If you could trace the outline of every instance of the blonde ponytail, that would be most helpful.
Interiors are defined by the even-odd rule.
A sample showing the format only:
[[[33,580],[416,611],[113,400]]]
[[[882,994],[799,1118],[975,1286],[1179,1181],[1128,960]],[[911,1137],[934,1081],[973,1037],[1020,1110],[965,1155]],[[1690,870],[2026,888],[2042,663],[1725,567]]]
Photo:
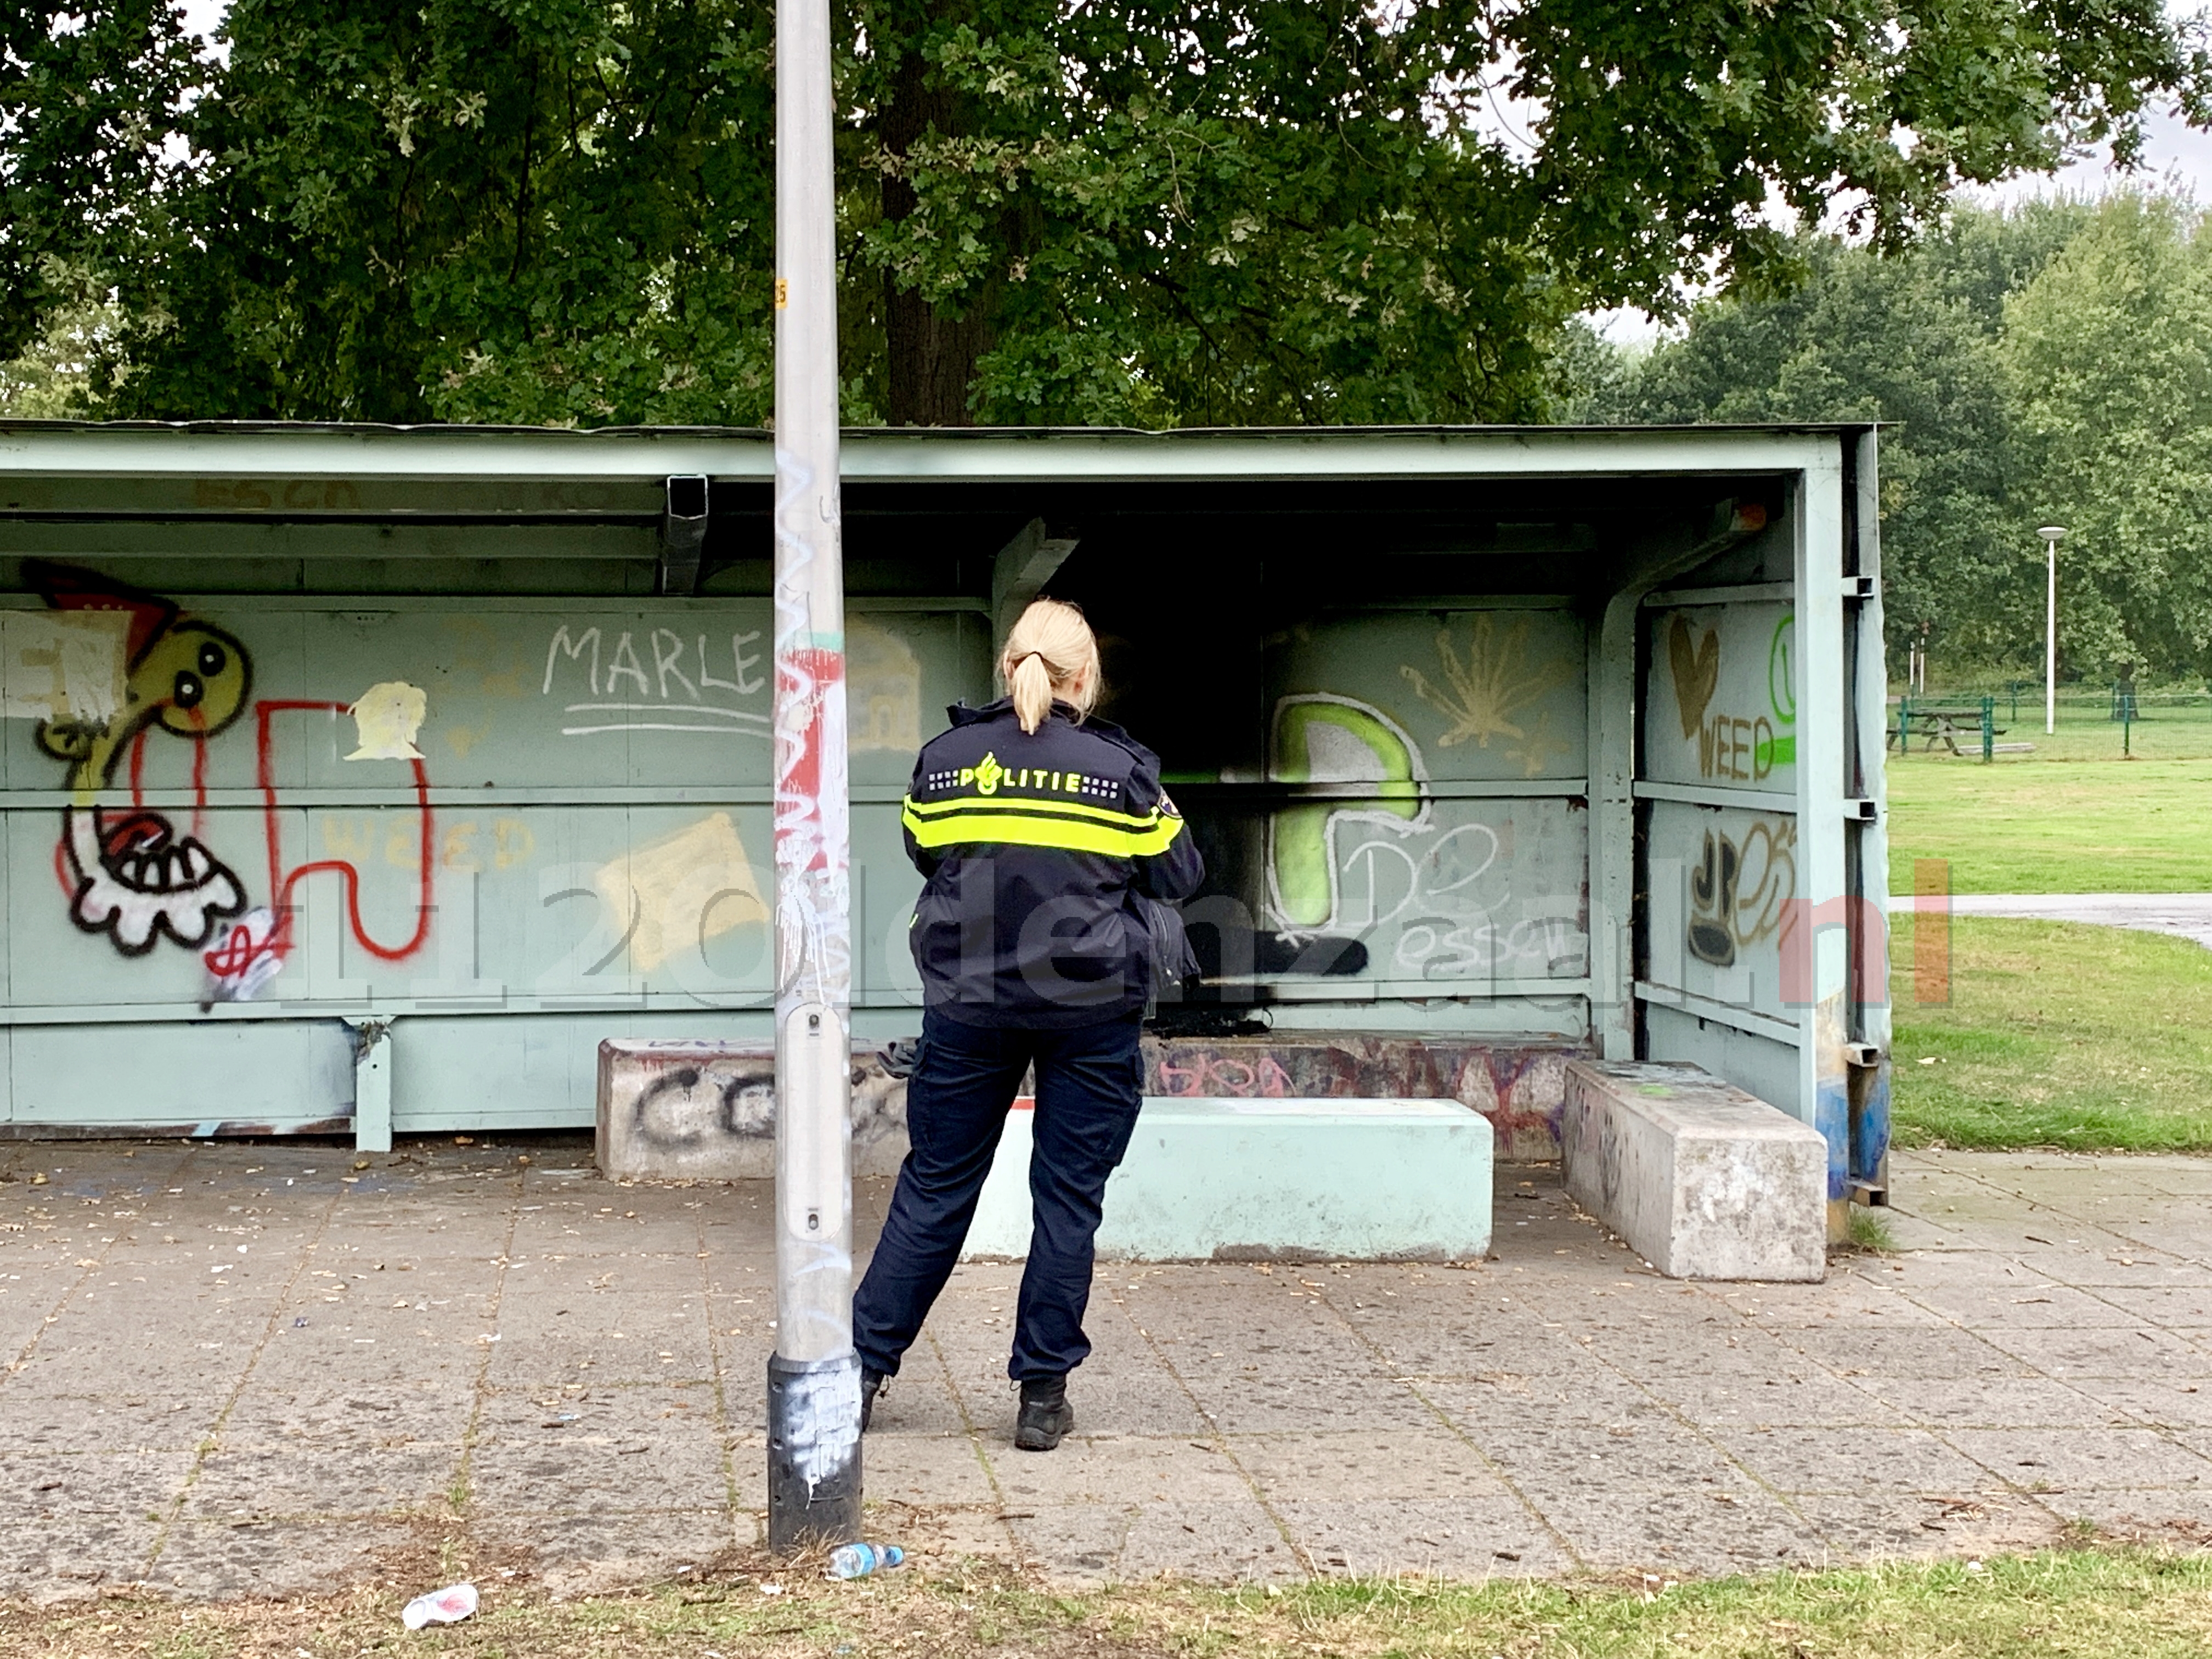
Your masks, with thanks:
[[[1072,605],[1042,598],[1030,604],[1011,631],[1000,662],[1000,671],[1024,733],[1034,733],[1044,722],[1055,699],[1074,705],[1079,715],[1087,714],[1097,701],[1100,687],[1099,658],[1096,638],[1080,611]]]

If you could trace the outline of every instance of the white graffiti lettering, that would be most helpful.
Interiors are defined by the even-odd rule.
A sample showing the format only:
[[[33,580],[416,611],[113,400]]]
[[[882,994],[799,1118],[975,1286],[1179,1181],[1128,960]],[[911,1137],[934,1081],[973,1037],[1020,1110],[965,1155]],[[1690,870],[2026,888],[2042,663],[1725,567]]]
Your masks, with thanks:
[[[545,656],[540,695],[564,696],[562,713],[584,718],[560,727],[563,737],[587,737],[613,732],[664,732],[709,734],[769,742],[769,717],[764,707],[744,708],[714,700],[716,692],[754,699],[768,688],[760,652],[745,649],[763,637],[759,629],[732,633],[728,647],[734,678],[714,673],[707,635],[696,635],[688,647],[684,635],[671,628],[658,626],[645,634],[653,665],[648,670],[634,632],[562,624],[553,632]],[[617,642],[604,658],[601,647],[611,633]],[[684,665],[696,652],[696,674]]]
[[[549,696],[553,689],[556,656],[564,651],[571,661],[578,659],[587,645],[590,650],[589,690],[594,697],[599,694],[599,656],[600,630],[595,627],[586,629],[580,637],[573,638],[565,624],[557,629],[549,647],[541,693]]]
[[[1386,946],[1395,969],[1410,977],[1443,980],[1523,974],[1536,978],[1584,971],[1589,945],[1577,895],[1551,892],[1516,896],[1507,872],[1497,871],[1502,840],[1493,826],[1479,821],[1425,828],[1407,837],[1364,840],[1341,857],[1339,882],[1347,904],[1340,924],[1360,937],[1395,927],[1398,936]]]

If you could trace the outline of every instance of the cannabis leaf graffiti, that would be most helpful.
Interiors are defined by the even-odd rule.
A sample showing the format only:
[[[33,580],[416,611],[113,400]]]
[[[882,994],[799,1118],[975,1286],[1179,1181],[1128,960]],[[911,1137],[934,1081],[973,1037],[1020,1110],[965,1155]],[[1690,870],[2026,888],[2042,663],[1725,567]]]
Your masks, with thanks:
[[[1448,627],[1440,629],[1436,639],[1443,682],[1441,685],[1409,664],[1401,669],[1418,696],[1451,722],[1439,740],[1442,746],[1449,747],[1470,739],[1486,750],[1494,736],[1529,741],[1532,733],[1521,722],[1522,713],[1547,695],[1571,684],[1577,672],[1575,663],[1559,658],[1540,664],[1532,662],[1528,644],[1529,619],[1524,617],[1500,633],[1492,615],[1480,614],[1474,620],[1464,660]]]

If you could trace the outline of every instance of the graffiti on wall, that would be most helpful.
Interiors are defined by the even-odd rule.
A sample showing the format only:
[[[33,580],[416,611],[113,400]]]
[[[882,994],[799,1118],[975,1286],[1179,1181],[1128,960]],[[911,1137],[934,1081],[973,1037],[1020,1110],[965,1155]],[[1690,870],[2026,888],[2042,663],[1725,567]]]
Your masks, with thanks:
[[[23,720],[40,754],[60,764],[70,790],[52,860],[67,914],[100,947],[137,959],[182,948],[206,974],[200,1000],[247,1000],[304,969],[301,995],[349,998],[368,994],[339,955],[411,968],[423,984],[490,986],[475,969],[477,878],[544,862],[528,818],[431,809],[433,775],[482,744],[496,748],[592,725],[627,732],[741,727],[760,740],[758,768],[766,771],[770,665],[763,631],[621,617],[471,617],[462,650],[438,647],[424,689],[389,668],[362,672],[337,696],[272,696],[260,684],[287,647],[92,570],[28,562],[41,609],[0,611],[0,717]],[[579,846],[544,906],[596,902],[588,959],[572,970],[553,939],[540,989],[570,995],[599,987],[596,974],[667,974],[717,986],[750,959],[740,941],[708,957],[712,942],[769,921],[766,852],[735,814],[712,811],[643,827],[623,819],[608,844]],[[858,618],[847,637],[852,751],[911,756],[921,738],[926,638]],[[309,812],[304,831],[290,783],[305,765],[324,787],[371,784],[375,804]],[[520,934],[502,924],[486,935],[499,950]],[[529,709],[527,727],[505,728],[507,708]]]
[[[1275,809],[1267,823],[1267,896],[1271,921],[1293,941],[1340,934],[1364,939],[1391,929],[1395,936],[1381,940],[1391,974],[1437,981],[1475,977],[1521,969],[1544,975],[1577,971],[1587,955],[1578,878],[1570,878],[1561,892],[1519,895],[1521,915],[1504,914],[1510,895],[1502,890],[1511,830],[1468,815],[1485,810],[1470,802],[1437,802],[1419,744],[1391,715],[1370,704],[1335,694],[1301,693],[1279,700],[1271,725],[1269,776],[1279,782],[1334,787],[1324,799],[1301,800]],[[1522,802],[1510,811],[1568,815],[1566,802]]]
[[[1418,747],[1403,728],[1381,710],[1347,697],[1321,693],[1284,697],[1277,705],[1270,739],[1270,777],[1285,784],[1360,785],[1360,799],[1302,803],[1277,810],[1268,826],[1268,895],[1279,923],[1288,929],[1334,932],[1340,927],[1337,836],[1347,824],[1378,824],[1401,834],[1429,823],[1433,814],[1424,788],[1426,774]]]
[[[921,748],[921,670],[919,658],[909,641],[860,617],[848,616],[846,634],[848,742],[854,752],[877,751],[912,754]]]
[[[769,716],[764,710],[738,707],[733,699],[757,697],[768,685],[760,629],[732,632],[726,639],[701,632],[689,638],[670,628],[613,631],[562,624],[550,636],[544,658],[540,695],[572,698],[562,708],[577,723],[560,727],[563,736],[580,737],[632,731],[702,732],[769,740]],[[636,640],[641,630],[647,641],[642,655]]]
[[[343,895],[347,930],[357,948],[380,963],[398,963],[413,959],[428,942],[435,909],[436,834],[427,766],[413,743],[427,708],[427,696],[416,688],[393,681],[350,702],[295,699],[258,700],[255,708],[257,783],[262,801],[263,837],[270,904],[267,911],[249,913],[204,959],[216,999],[247,999],[269,981],[295,947],[296,890],[308,877],[335,876]],[[361,902],[362,873],[350,857],[328,857],[288,866],[282,845],[282,809],[276,764],[276,719],[288,714],[351,714],[356,724],[356,744],[346,760],[404,759],[410,769],[416,800],[411,835],[401,832],[410,855],[393,861],[412,864],[416,875],[415,927],[400,943],[380,941],[364,921]]]
[[[98,624],[57,629],[54,645],[43,651],[23,641],[27,629],[10,629],[10,710],[41,706],[33,739],[43,752],[65,764],[74,799],[65,806],[58,859],[73,922],[86,933],[105,935],[125,956],[143,955],[165,936],[188,948],[204,944],[219,921],[245,910],[246,894],[234,872],[196,835],[179,831],[167,816],[139,805],[110,817],[94,799],[129,755],[135,781],[143,738],[156,732],[193,744],[193,776],[204,778],[205,745],[239,718],[251,690],[251,665],[243,646],[228,632],[184,616],[173,603],[70,567],[28,562],[24,574],[58,618]],[[28,673],[40,667],[52,671],[43,699],[28,696]]]
[[[427,939],[433,902],[432,822],[427,774],[415,741],[428,708],[423,692],[402,682],[384,682],[352,701],[252,700],[252,658],[239,638],[160,596],[78,568],[27,560],[24,575],[49,607],[46,613],[9,613],[0,651],[6,716],[35,719],[34,741],[42,752],[65,764],[70,791],[54,862],[73,924],[130,957],[147,955],[162,939],[201,953],[213,1000],[250,997],[268,982],[290,951],[295,889],[308,875],[333,872],[343,882],[352,934],[370,954],[394,962],[414,955]],[[343,858],[287,866],[282,848],[272,719],[295,711],[351,715],[358,738],[348,761],[404,759],[415,773],[419,880],[416,928],[403,945],[380,945],[362,921],[358,868]],[[268,902],[251,908],[243,864],[210,847],[205,825],[209,747],[252,708],[262,803]],[[165,736],[188,743],[194,802],[189,829],[144,803],[147,744]],[[131,792],[128,809],[109,809],[96,798],[123,782]]]
[[[624,1115],[629,1133],[638,1144],[662,1154],[712,1154],[723,1142],[774,1142],[776,1118],[775,1057],[772,1048],[714,1048],[672,1042],[666,1062],[648,1045],[633,1045],[623,1082],[635,1081]],[[850,1133],[856,1149],[865,1148],[905,1128],[906,1077],[889,1070],[883,1054],[856,1051],[848,1079],[851,1089]]]
[[[1559,1044],[1482,1038],[1334,1034],[1209,1040],[1164,1037],[1147,1032],[1141,1045],[1145,1095],[1182,1098],[1406,1097],[1455,1101],[1492,1120],[1501,1150],[1527,1159],[1557,1157],[1569,1049]],[[720,1177],[773,1175],[776,1105],[773,1049],[765,1046],[665,1040],[607,1042],[600,1048],[600,1074],[613,1168]],[[856,1047],[852,1056],[850,1121],[856,1172],[894,1174],[908,1146],[907,1100],[911,1056]]]
[[[667,836],[629,849],[595,872],[594,881],[609,914],[627,918],[623,942],[633,971],[648,973],[680,953],[697,950],[711,939],[747,923],[765,924],[769,912],[730,813],[720,811]]]
[[[1525,970],[1539,976],[1582,972],[1587,965],[1587,942],[1578,894],[1571,891],[1540,896],[1552,902],[1547,912],[1502,917],[1498,901],[1485,908],[1471,890],[1492,868],[1503,848],[1498,831],[1477,823],[1459,826],[1412,864],[1403,900],[1377,920],[1401,927],[1390,957],[1395,966],[1408,977],[1438,980],[1475,978]]]
[[[1686,946],[1692,956],[1715,968],[1732,968],[1742,952],[1779,933],[1796,897],[1796,825],[1794,817],[1757,818],[1738,837],[1712,828],[1705,831],[1700,858],[1690,872],[1691,912],[1686,926]]]
[[[1676,613],[1667,628],[1667,652],[1682,737],[1697,744],[1700,776],[1736,782],[1759,782],[1796,761],[1796,701],[1793,676],[1794,614],[1784,614],[1776,623],[1766,645],[1765,709],[1748,712],[1712,708],[1722,678],[1722,646],[1718,629],[1708,627],[1699,634],[1685,614]]]
[[[358,740],[354,749],[343,757],[348,762],[378,760],[419,761],[424,758],[416,743],[427,714],[427,696],[422,690],[403,682],[385,682],[373,686],[346,711],[356,720]]]
[[[0,613],[0,717],[44,720],[54,725],[103,724],[118,716],[125,696],[129,617],[119,611],[77,610]]]
[[[1550,694],[1573,684],[1582,671],[1579,663],[1565,658],[1535,661],[1528,641],[1532,620],[1525,615],[1501,632],[1492,614],[1482,611],[1475,616],[1463,658],[1447,626],[1436,637],[1439,681],[1408,664],[1400,669],[1419,698],[1443,715],[1449,724],[1437,743],[1447,749],[1469,740],[1487,750],[1493,737],[1516,740],[1518,747],[1500,749],[1522,764],[1528,777],[1541,776],[1555,759],[1571,752],[1573,744],[1553,732],[1549,712],[1538,710],[1532,721],[1528,711]]]
[[[708,734],[771,742],[768,655],[760,629],[681,633],[668,626],[630,628],[579,622],[559,623],[548,640],[542,660],[540,696],[560,700],[562,736],[574,738],[637,732]],[[908,641],[857,616],[848,620],[845,672],[850,709],[850,749],[912,753],[921,746],[921,662]]]

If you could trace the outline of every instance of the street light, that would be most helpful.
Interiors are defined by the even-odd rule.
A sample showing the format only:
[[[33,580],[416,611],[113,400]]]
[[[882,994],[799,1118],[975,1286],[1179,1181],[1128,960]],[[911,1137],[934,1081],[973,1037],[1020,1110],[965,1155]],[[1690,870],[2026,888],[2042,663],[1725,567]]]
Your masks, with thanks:
[[[840,1542],[858,1537],[861,1505],[860,1367],[852,1343],[849,1129],[850,890],[836,297],[831,37],[829,0],[777,0],[775,73],[774,733],[775,916],[777,1343],[768,1375],[769,1543],[780,1554],[811,1541]]]
[[[2068,532],[2064,526],[2047,526],[2040,527],[2037,533],[2046,543],[2047,556],[2046,648],[2046,735],[2055,734],[2056,639],[2057,592],[2056,559],[2057,544]]]

